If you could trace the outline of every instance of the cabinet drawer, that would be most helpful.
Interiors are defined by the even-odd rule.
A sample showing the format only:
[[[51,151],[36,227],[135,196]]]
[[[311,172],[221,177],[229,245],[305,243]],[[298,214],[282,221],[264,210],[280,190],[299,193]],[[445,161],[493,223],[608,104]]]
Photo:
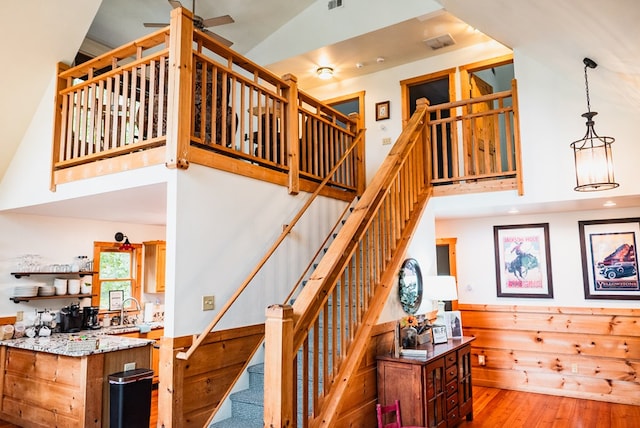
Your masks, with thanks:
[[[457,379],[455,379],[447,384],[446,387],[446,392],[447,396],[449,396],[455,393],[457,394],[458,390],[458,383]]]
[[[446,380],[445,381],[447,384],[453,380],[457,378],[457,366],[451,366],[453,367],[448,367],[446,370],[445,378]]]
[[[454,410],[456,410],[457,413],[459,400],[458,398],[458,394],[455,394],[450,396],[446,398],[447,406],[447,412],[450,412]]]
[[[455,352],[448,354],[445,359],[445,365],[447,368],[457,364],[457,356]]]
[[[450,411],[447,416],[447,425],[449,426],[453,426],[457,425],[460,421],[460,416],[457,408],[455,409]]]

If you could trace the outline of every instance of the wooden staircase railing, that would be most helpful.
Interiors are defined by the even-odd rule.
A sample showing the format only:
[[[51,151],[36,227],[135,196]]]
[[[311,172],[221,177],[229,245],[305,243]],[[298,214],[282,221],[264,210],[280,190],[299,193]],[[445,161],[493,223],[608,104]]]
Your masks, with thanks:
[[[407,246],[431,194],[429,138],[426,101],[420,100],[416,111],[376,175],[293,305],[275,305],[267,309],[265,363],[265,395],[264,426],[284,427],[297,425],[297,415],[303,415],[300,422],[304,427],[334,426],[344,392],[363,355],[371,330],[386,302],[405,254]]]

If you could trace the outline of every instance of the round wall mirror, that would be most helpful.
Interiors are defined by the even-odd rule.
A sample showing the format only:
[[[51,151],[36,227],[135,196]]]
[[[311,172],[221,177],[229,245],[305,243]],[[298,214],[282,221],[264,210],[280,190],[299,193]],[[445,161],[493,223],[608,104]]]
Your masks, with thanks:
[[[421,305],[423,290],[422,276],[418,262],[414,259],[409,258],[404,261],[399,274],[399,296],[402,307],[405,312],[412,315],[415,314]]]

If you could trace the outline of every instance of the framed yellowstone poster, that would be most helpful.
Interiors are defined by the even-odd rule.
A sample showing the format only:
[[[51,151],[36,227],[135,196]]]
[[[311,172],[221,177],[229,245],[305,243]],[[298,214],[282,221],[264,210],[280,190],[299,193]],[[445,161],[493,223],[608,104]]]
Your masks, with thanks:
[[[497,297],[553,298],[553,292],[551,274],[551,263],[549,245],[549,232],[548,223],[535,224],[500,226],[494,226],[495,259],[497,283]]]
[[[579,221],[579,229],[585,299],[619,299],[623,300],[640,299],[640,289],[638,277],[638,267],[635,251],[637,238],[640,234],[640,218],[584,221]]]

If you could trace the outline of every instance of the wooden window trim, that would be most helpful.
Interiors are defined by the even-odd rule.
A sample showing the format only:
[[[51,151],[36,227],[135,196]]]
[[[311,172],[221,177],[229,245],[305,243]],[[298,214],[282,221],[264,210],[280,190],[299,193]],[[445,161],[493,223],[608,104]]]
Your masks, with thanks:
[[[93,256],[95,273],[93,278],[92,301],[92,306],[100,306],[101,285],[99,277],[100,261],[100,252],[107,250],[117,250],[121,243],[117,242],[110,242],[94,241],[94,252]],[[132,285],[131,295],[140,302],[142,295],[142,256],[143,248],[142,244],[136,244],[132,243],[133,249],[133,256],[132,261],[133,265],[132,270],[133,275],[131,279]],[[106,310],[101,310],[101,312],[110,312]]]

